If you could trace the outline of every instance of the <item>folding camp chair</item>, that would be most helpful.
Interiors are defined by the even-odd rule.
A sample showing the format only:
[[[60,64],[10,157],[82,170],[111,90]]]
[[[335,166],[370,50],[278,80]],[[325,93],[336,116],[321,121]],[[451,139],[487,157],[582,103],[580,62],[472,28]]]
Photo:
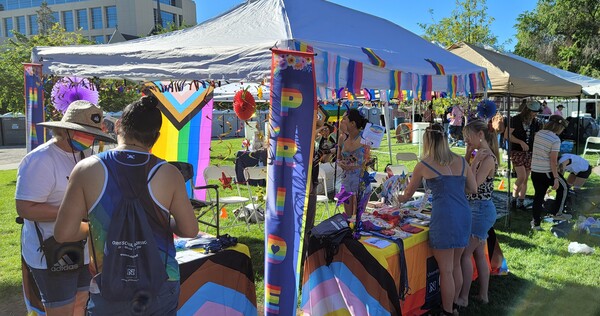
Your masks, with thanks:
[[[194,184],[194,170],[192,164],[185,162],[168,162],[177,168],[181,173],[185,182],[189,183],[189,199],[192,206],[197,215],[197,221],[210,227],[214,227],[216,230],[216,236],[220,237],[219,216],[219,195],[218,186],[214,185],[196,186]],[[211,189],[215,191],[216,198],[215,202],[199,200],[194,197],[194,190],[201,190],[203,189],[207,190]],[[208,214],[212,214],[212,218],[208,221],[201,219]]]
[[[327,218],[329,218],[330,217],[329,206],[328,207],[329,201],[327,183],[327,179],[326,172],[323,168],[319,168],[318,180],[323,182],[324,194],[322,195],[318,194],[316,198],[316,202],[319,203],[324,203],[325,205],[325,211],[326,212],[322,213],[321,219],[322,221],[325,214],[326,213],[327,214]]]
[[[600,142],[600,137],[589,136],[586,141],[584,150],[583,155],[584,156],[588,153],[595,153],[600,155]],[[600,157],[599,155],[598,161],[597,159],[596,165],[600,165]],[[589,145],[592,144],[592,146]]]
[[[251,210],[251,214],[247,214],[245,220],[249,223],[253,220],[257,223],[264,221],[264,212],[266,209],[265,205],[266,203],[266,198],[260,199],[258,195],[255,196],[252,189],[250,185],[251,180],[257,181],[262,180],[266,181],[267,175],[267,170],[265,166],[261,167],[246,167],[244,170],[244,176],[246,180],[246,186],[248,191],[248,195],[250,203],[245,206],[250,210]]]
[[[220,197],[216,197],[216,201],[225,206],[230,205],[239,204],[242,206],[250,200],[246,197],[241,196],[241,192],[237,180],[235,170],[232,166],[209,166],[205,168],[203,173],[206,183],[217,180],[223,180],[227,181],[234,193],[237,192],[237,195],[223,196],[222,193]],[[207,190],[207,198],[209,201],[213,201],[213,197],[212,197]],[[235,219],[240,219],[239,216],[243,212],[238,212]],[[248,223],[245,219],[246,224],[248,230],[249,228]]]

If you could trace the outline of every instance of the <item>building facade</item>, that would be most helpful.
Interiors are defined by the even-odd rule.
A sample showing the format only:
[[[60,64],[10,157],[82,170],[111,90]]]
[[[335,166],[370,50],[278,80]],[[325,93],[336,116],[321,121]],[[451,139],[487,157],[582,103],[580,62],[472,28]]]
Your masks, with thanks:
[[[114,33],[122,34],[121,38],[146,36],[154,29],[157,18],[157,0],[46,0],[49,7],[53,12],[54,22],[59,23],[69,32],[80,32],[91,40],[97,43],[108,43]],[[39,30],[37,13],[43,0],[0,0],[0,42],[12,36],[14,31],[27,35],[33,35],[38,34]],[[160,7],[160,17],[163,27],[167,27],[171,22],[178,26],[196,24],[196,4],[191,0],[158,0]]]

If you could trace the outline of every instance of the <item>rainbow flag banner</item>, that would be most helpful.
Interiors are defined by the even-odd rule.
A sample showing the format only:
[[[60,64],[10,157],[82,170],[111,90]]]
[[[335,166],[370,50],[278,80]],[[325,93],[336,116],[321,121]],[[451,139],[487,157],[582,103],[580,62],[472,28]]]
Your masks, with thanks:
[[[299,283],[302,238],[304,230],[312,166],[313,144],[317,106],[314,64],[314,54],[272,49],[271,99],[267,178],[267,206],[265,232],[265,315],[295,315],[297,306],[297,291]],[[287,60],[295,60],[294,64],[288,64]]]
[[[403,100],[403,95],[401,87],[401,72],[399,71],[391,71],[390,74],[390,87],[391,85],[390,94],[390,98],[395,98],[401,100]]]
[[[361,47],[362,52],[366,54],[370,62],[374,65],[381,68],[385,68],[386,64],[386,62],[381,58],[370,48]]]
[[[174,83],[157,81],[148,84],[152,92],[160,101],[160,109],[163,114],[163,122],[160,132],[160,136],[153,148],[152,153],[159,157],[168,161],[177,161],[188,162],[194,166],[195,186],[205,185],[203,170],[209,165],[212,128],[213,92],[213,87],[209,85],[180,85],[174,84],[175,88],[168,87]],[[205,199],[205,190],[198,190],[194,192],[194,198]]]
[[[346,87],[350,93],[355,94],[361,90],[363,77],[363,63],[352,60],[349,60],[348,64],[347,75],[347,83]]]
[[[299,41],[295,41],[294,43],[296,51],[307,52],[314,52],[314,48],[310,45],[307,44],[307,43]]]
[[[431,100],[432,98],[431,91],[432,93],[432,79],[431,75],[422,75],[421,86],[421,100]]]
[[[440,64],[430,59],[425,59],[426,61],[432,65],[435,70],[437,75],[445,75],[446,73],[444,68],[443,65]]]
[[[28,152],[34,149],[39,145],[45,142],[44,131],[44,127],[35,125],[44,121],[44,107],[42,71],[42,64],[36,64],[26,63],[24,66],[25,110],[26,118],[26,136],[27,134],[26,148]]]

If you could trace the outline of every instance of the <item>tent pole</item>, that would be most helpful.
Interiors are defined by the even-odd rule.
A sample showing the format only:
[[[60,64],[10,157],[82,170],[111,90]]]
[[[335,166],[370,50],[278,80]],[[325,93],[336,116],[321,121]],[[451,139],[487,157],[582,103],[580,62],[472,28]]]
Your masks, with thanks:
[[[581,95],[579,95],[577,99],[578,99],[578,105],[576,121],[576,147],[575,145],[577,155],[579,154],[580,132],[580,122],[581,118],[580,111],[581,99]]]
[[[390,162],[388,163],[392,164],[392,150],[391,137],[390,120],[388,116],[389,115],[388,110],[388,103],[386,102],[381,102],[380,100],[380,104],[382,107],[383,112],[384,110],[384,121],[386,129],[387,134],[387,138],[389,155]]]
[[[507,192],[506,207],[507,213],[505,221],[505,227],[510,228],[511,204],[512,197],[511,194],[511,180],[512,170],[510,157],[511,149],[510,134],[508,138],[509,139],[505,139],[507,146],[507,157],[508,155],[507,164],[508,173],[507,180]],[[510,123],[511,119],[510,115],[511,95],[509,90],[508,96],[508,100],[507,105],[505,109],[505,117],[507,117],[507,122],[505,130],[505,135],[510,133]]]
[[[340,115],[341,103],[341,99],[338,99],[337,104],[337,116],[336,137],[336,156],[337,156],[340,150],[339,144],[340,128]],[[338,193],[337,182],[337,169],[338,161],[339,160],[335,159],[334,168],[334,177],[333,182],[334,192]]]

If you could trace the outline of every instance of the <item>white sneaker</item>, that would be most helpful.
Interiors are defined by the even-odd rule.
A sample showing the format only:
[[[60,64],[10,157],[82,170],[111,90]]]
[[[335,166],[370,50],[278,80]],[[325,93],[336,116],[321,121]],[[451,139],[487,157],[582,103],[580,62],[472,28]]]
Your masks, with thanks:
[[[542,229],[540,225],[535,225],[534,221],[533,220],[529,223],[531,224],[531,229],[534,230],[538,231],[542,231]]]

